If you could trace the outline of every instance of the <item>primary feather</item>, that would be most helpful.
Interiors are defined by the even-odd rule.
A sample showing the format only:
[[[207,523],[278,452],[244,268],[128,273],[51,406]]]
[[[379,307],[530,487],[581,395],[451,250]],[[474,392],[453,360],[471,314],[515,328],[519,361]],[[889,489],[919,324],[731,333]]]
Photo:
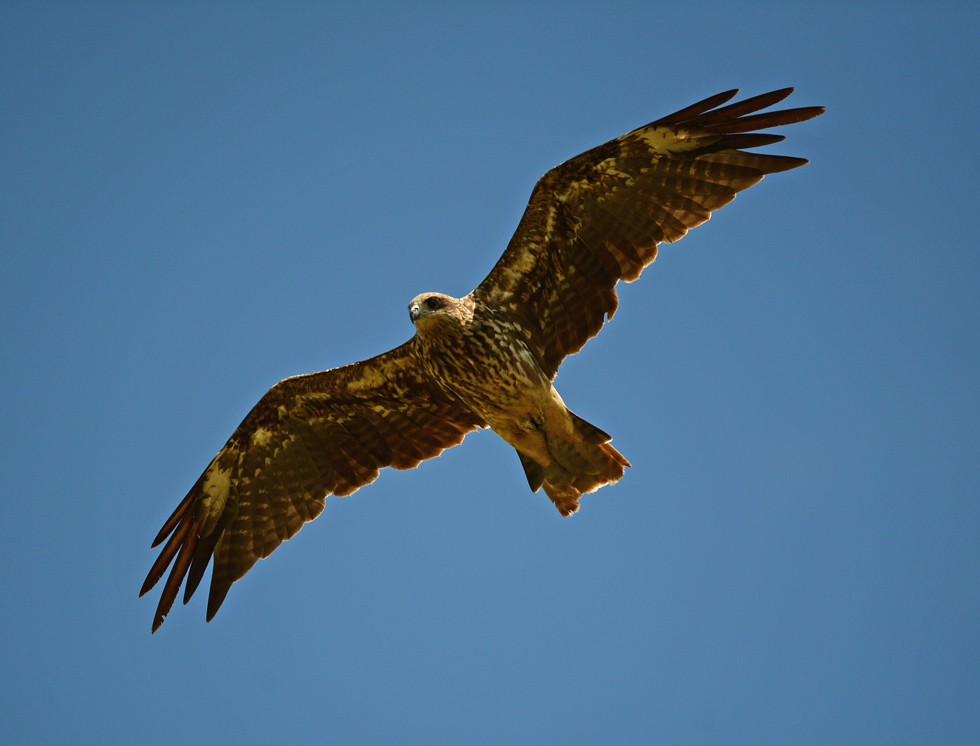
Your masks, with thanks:
[[[186,604],[213,560],[207,619],[211,620],[234,582],[322,511],[327,495],[347,495],[376,479],[381,468],[409,469],[459,443],[473,429],[489,426],[516,449],[532,491],[542,488],[564,516],[577,511],[581,495],[618,480],[629,463],[610,443],[609,435],[569,411],[551,382],[565,357],[579,350],[617,310],[616,282],[635,280],[656,257],[658,243],[676,241],[763,176],[804,165],[805,159],[744,151],[784,139],[753,131],[803,121],[823,113],[821,106],[756,113],[786,98],[791,87],[723,106],[737,91],[715,95],[592,149],[552,169],[538,181],[512,240],[486,279],[470,295],[459,299],[437,293],[423,293],[409,304],[416,335],[402,346],[373,358],[336,369],[285,379],[267,392],[241,423],[159,532],[152,546],[165,542],[140,591],[142,597],[170,570],[152,624],[155,632],[171,608],[184,581]]]

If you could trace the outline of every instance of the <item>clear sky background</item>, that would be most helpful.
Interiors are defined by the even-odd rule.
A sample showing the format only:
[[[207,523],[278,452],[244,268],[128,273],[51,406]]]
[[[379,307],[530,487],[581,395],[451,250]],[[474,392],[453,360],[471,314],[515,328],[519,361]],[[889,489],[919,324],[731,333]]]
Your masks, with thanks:
[[[403,5],[30,3],[0,4],[0,456],[4,480],[0,634],[0,728],[5,743],[974,744],[980,740],[980,251],[976,227],[980,82],[980,10],[975,3],[597,4]],[[617,318],[562,368],[556,384],[571,408],[609,433],[634,466],[620,483],[586,498],[578,515],[563,520],[543,494],[531,495],[515,453],[489,431],[411,472],[390,471],[352,497],[329,499],[324,514],[233,587],[215,621],[205,625],[205,591],[149,635],[159,591],[137,600],[157,530],[251,406],[279,378],[357,361],[395,346],[413,334],[405,304],[422,290],[464,295],[486,275],[515,228],[536,178],[560,161],[696,100],[735,86],[748,95],[796,85],[790,105],[827,105],[824,117],[782,129],[788,140],[767,150],[811,159],[810,166],[768,178],[675,245],[621,294]]]

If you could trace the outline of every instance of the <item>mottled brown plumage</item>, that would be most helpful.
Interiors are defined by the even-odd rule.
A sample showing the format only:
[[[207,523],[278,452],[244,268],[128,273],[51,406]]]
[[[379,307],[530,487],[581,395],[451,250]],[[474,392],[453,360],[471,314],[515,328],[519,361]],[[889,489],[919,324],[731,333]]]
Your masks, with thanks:
[[[154,632],[168,613],[185,578],[184,603],[192,596],[213,557],[207,620],[213,617],[233,582],[322,511],[327,495],[347,495],[374,480],[386,465],[407,470],[457,444],[474,428],[490,427],[517,450],[532,491],[542,488],[564,516],[576,512],[580,496],[621,478],[628,461],[609,444],[610,436],[570,412],[551,383],[563,359],[581,348],[617,310],[616,281],[633,281],[656,256],[658,242],[674,242],[763,176],[805,164],[804,159],[742,151],[784,139],[751,131],[808,120],[824,111],[819,106],[753,114],[784,99],[793,89],[784,89],[722,107],[737,91],[721,93],[583,153],[546,173],[537,183],[514,237],[486,280],[461,300],[434,292],[417,296],[409,306],[417,335],[397,349],[352,365],[284,380],[272,388],[253,408],[159,532],[152,546],[166,542],[141,589],[141,597],[171,568],[153,622]]]

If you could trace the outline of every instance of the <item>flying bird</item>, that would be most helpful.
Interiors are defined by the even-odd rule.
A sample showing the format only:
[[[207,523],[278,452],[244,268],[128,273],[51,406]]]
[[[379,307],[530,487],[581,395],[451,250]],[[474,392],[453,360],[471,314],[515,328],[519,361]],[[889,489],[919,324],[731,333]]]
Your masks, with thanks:
[[[470,430],[489,427],[516,450],[532,492],[542,489],[564,517],[576,512],[582,495],[619,480],[630,462],[610,444],[610,436],[570,411],[552,384],[563,358],[580,350],[617,311],[617,281],[634,281],[655,258],[659,242],[675,242],[765,175],[806,165],[806,159],[745,151],[785,139],[754,131],[804,121],[823,113],[821,106],[756,113],[788,97],[792,87],[726,105],[738,90],[717,94],[592,149],[548,171],[535,186],[515,234],[489,275],[468,296],[457,298],[431,291],[416,296],[408,306],[416,334],[403,345],[378,356],[339,368],[288,378],[273,386],[250,411],[157,534],[153,548],[166,541],[139,593],[150,591],[173,562],[151,625],[155,633],[169,612],[184,580],[184,604],[193,595],[213,557],[207,619],[212,620],[232,584],[323,510],[327,495],[348,495],[377,478],[381,468],[409,469],[461,442]]]

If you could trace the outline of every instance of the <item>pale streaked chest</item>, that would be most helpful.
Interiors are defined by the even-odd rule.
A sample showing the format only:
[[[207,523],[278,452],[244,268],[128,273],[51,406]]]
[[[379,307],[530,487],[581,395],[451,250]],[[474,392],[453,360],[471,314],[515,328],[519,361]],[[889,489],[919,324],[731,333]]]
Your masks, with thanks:
[[[520,329],[515,325],[506,321],[492,320],[474,323],[453,338],[427,345],[424,365],[433,379],[453,392],[490,421],[502,416],[518,416],[534,406],[534,402],[545,392],[550,391],[550,383],[541,371],[537,361],[524,342]]]

